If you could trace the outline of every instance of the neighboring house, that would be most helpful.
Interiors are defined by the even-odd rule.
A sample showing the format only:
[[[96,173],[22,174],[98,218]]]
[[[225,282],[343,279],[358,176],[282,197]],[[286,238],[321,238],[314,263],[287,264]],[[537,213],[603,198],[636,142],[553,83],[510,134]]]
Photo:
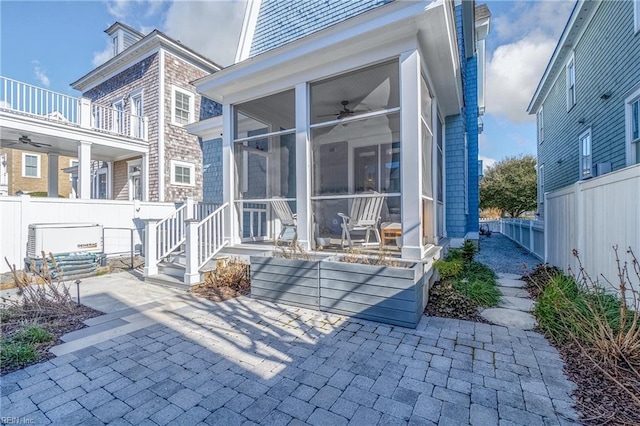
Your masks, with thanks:
[[[421,260],[433,247],[478,238],[478,137],[484,106],[484,41],[489,29],[490,14],[486,6],[475,7],[475,2],[431,1],[389,2],[374,0],[336,4],[318,0],[301,3],[270,0],[249,0],[235,65],[196,81],[197,92],[222,104],[223,116],[188,125],[189,131],[202,137],[205,163],[205,201],[230,203],[226,211],[224,238],[232,246],[276,237],[279,224],[270,208],[271,199],[283,197],[297,216],[297,239],[306,250],[315,247],[318,238],[339,238],[341,230],[339,213],[348,213],[354,200],[369,197],[372,190],[384,194],[385,200],[381,221],[397,225],[401,233],[402,257]]]
[[[71,87],[83,93],[81,98],[69,97],[2,77],[5,82],[0,89],[0,121],[3,144],[27,136],[37,142],[46,141],[38,150],[47,156],[77,152],[78,164],[72,165],[61,161],[54,166],[69,173],[65,179],[78,180],[78,198],[103,198],[120,200],[181,201],[187,198],[202,200],[202,152],[198,138],[185,132],[184,125],[222,113],[219,104],[200,97],[190,82],[220,70],[218,65],[157,30],[145,35],[117,21],[105,31],[111,39],[112,57],[73,83]],[[20,93],[37,93],[33,98],[25,99]]]
[[[23,150],[4,148],[0,148],[0,195],[15,195],[19,193],[29,194],[30,193],[48,193],[49,162],[49,156],[38,152]],[[58,168],[56,177],[58,194],[63,197],[73,197],[72,181],[69,175],[65,173],[62,169]],[[78,161],[74,158],[64,156],[59,156],[58,161],[59,165],[73,166]]]
[[[537,115],[538,141],[538,192],[539,214],[544,215],[544,193],[558,190],[571,184],[640,163],[640,1],[580,1],[576,4],[528,108],[528,113]]]

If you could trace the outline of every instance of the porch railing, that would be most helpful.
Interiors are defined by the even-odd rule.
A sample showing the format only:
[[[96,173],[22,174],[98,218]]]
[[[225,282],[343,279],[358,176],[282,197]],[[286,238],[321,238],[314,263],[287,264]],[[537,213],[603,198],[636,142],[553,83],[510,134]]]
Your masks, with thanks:
[[[165,258],[182,244],[184,243],[186,238],[185,231],[185,222],[187,210],[187,205],[184,204],[173,212],[168,216],[161,220],[156,225],[156,241],[157,247],[156,256],[156,260],[159,261]]]
[[[5,77],[0,76],[0,108],[14,111],[20,113],[35,116],[50,120],[64,122],[76,125],[80,125],[80,99],[75,97],[55,92]]]
[[[197,203],[193,205],[193,218],[199,221],[204,219],[215,211],[221,207],[221,205],[216,203]]]
[[[148,118],[134,114],[130,111],[120,110],[115,107],[92,104],[89,99],[70,96],[8,78],[0,75],[0,110],[7,110],[44,119],[97,130],[142,140],[147,140],[148,130]]]

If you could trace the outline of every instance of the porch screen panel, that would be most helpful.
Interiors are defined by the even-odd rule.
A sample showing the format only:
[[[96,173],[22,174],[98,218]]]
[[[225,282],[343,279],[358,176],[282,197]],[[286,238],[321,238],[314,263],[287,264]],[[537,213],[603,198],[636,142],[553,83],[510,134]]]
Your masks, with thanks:
[[[433,150],[433,136],[423,122],[422,127],[422,194],[427,197],[433,199],[433,180],[432,176],[433,168],[432,154]]]

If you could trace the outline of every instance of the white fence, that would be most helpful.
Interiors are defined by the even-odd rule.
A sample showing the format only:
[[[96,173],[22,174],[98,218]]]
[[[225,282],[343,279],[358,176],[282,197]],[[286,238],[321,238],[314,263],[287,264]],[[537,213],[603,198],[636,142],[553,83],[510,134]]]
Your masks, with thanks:
[[[133,246],[138,252],[142,245],[145,219],[158,219],[166,216],[176,208],[175,203],[157,203],[133,201],[92,200],[44,198],[24,196],[16,197],[0,197],[0,272],[5,272],[9,270],[4,258],[19,267],[23,265],[26,252],[29,223],[97,223],[104,227],[105,252],[109,254],[129,254],[131,247],[131,235],[133,230]]]
[[[500,219],[500,232],[530,252],[541,260],[543,260],[545,256],[544,227],[544,222],[536,220],[512,219]]]
[[[621,170],[583,181],[557,191],[545,194],[546,261],[566,270],[570,267],[577,272],[577,261],[572,254],[573,249],[577,250],[587,273],[595,280],[604,276],[613,282],[617,280],[618,271],[612,246],[617,245],[621,259],[630,260],[625,253],[629,246],[635,251],[636,256],[640,256],[640,165],[635,165]],[[632,281],[636,278],[630,273]]]

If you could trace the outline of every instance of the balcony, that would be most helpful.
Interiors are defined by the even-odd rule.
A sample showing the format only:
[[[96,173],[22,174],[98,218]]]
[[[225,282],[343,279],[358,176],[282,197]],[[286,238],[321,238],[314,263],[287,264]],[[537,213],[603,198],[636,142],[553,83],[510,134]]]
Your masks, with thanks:
[[[78,98],[55,92],[5,77],[0,76],[0,112],[14,114],[38,119],[57,124],[62,124],[84,129],[88,129],[108,135],[112,135],[146,142],[148,135],[148,117],[140,116],[121,108],[93,103],[88,98]]]

